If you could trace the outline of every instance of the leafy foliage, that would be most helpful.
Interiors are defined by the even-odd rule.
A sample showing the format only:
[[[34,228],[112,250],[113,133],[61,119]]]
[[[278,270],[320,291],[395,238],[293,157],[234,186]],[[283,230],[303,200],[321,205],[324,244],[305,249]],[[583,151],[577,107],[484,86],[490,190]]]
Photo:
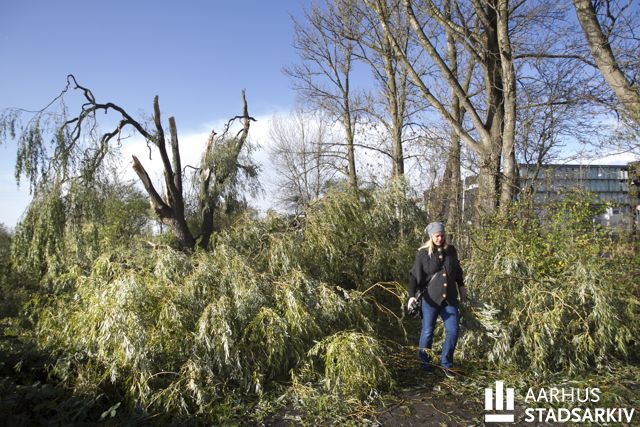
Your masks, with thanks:
[[[288,219],[272,215],[259,222],[247,219],[222,237],[239,250],[255,259],[258,268],[278,274],[299,268],[319,280],[346,288],[363,290],[377,282],[404,280],[415,255],[416,249],[421,243],[425,215],[411,197],[404,181],[399,180],[386,187],[364,194],[361,200],[347,188],[337,188],[314,203],[302,215]]]
[[[486,230],[466,268],[470,288],[474,290],[475,303],[474,312],[479,330],[464,336],[462,348],[466,357],[487,357],[488,361],[501,366],[514,365],[538,375],[546,375],[556,371],[580,372],[601,366],[617,359],[623,360],[630,355],[634,340],[640,331],[638,320],[638,280],[634,276],[640,264],[630,245],[615,240],[593,224],[592,219],[595,213],[585,195],[575,194],[547,207],[540,220],[522,212],[513,212],[510,218],[519,218],[512,223],[499,218]]]
[[[20,272],[30,274],[37,278],[47,277],[47,281],[52,281],[69,269],[77,267],[88,269],[98,255],[110,248],[128,245],[133,236],[141,236],[149,232],[149,220],[148,205],[143,195],[130,183],[123,183],[110,179],[95,182],[93,186],[87,187],[74,181],[66,185],[54,183],[36,194],[24,217],[17,227],[13,241],[12,250],[14,262]]]
[[[24,272],[33,274],[37,278],[44,277],[48,272],[53,277],[63,272],[65,256],[64,243],[64,224],[66,220],[66,215],[64,203],[62,199],[60,185],[53,184],[49,190],[34,197],[23,219],[18,225],[15,232],[12,250],[15,263]]]
[[[371,330],[366,314],[370,308],[361,294],[330,287],[295,271],[276,279],[256,271],[232,248],[219,244],[214,253],[200,253],[190,257],[170,249],[161,249],[152,254],[147,252],[104,255],[97,260],[90,275],[79,277],[74,292],[41,310],[37,331],[41,345],[55,352],[59,358],[54,372],[85,392],[108,382],[124,388],[130,403],[136,402],[151,410],[165,410],[180,414],[203,414],[214,417],[225,396],[236,390],[246,390],[259,397],[270,380],[287,380],[289,370],[304,360],[312,343],[326,334],[349,325],[363,331]]]
[[[2,224],[0,224],[0,321],[6,317],[13,317],[19,315],[21,311],[22,304],[29,299],[30,295],[34,288],[33,283],[17,272],[11,262],[11,255],[12,233]]]
[[[357,332],[345,331],[330,336],[319,342],[309,351],[310,355],[320,357],[324,368],[324,382],[327,390],[361,398],[369,397],[372,392],[391,390],[393,382],[392,375],[387,365],[386,357],[388,350],[385,345],[375,338]]]
[[[116,215],[110,215],[113,223],[89,222],[91,211],[75,222],[81,225],[74,229],[46,229],[60,233],[49,239],[64,245],[58,249],[31,253],[34,268],[39,267],[66,287],[34,306],[33,313],[37,319],[36,333],[40,347],[53,353],[56,361],[52,374],[77,390],[91,394],[110,386],[122,391],[129,405],[140,405],[150,411],[164,411],[177,414],[200,414],[214,421],[234,416],[229,399],[240,391],[259,399],[275,382],[291,380],[290,369],[302,366],[314,366],[316,384],[344,384],[329,390],[334,393],[359,397],[392,387],[391,375],[381,356],[385,348],[376,336],[382,329],[375,322],[386,327],[398,321],[404,293],[387,286],[364,292],[345,287],[360,287],[404,272],[406,259],[394,259],[392,266],[382,259],[396,252],[394,234],[399,228],[398,212],[414,220],[420,212],[404,195],[400,186],[369,194],[364,208],[347,193],[337,192],[329,202],[315,206],[301,224],[291,224],[287,218],[272,215],[260,222],[246,217],[218,236],[213,253],[198,252],[190,256],[159,245],[153,252],[130,241],[127,247],[112,239],[111,229],[118,236],[122,235]],[[52,192],[46,202],[59,206],[60,215],[68,215],[70,200],[82,205],[88,195],[71,191],[64,197]],[[37,227],[46,217],[32,209],[33,222],[19,236],[47,238]],[[401,231],[400,248],[414,252],[417,239],[411,227]],[[90,268],[84,267],[86,258],[70,257],[83,241],[97,245],[74,253],[100,254]],[[370,229],[368,241],[347,229],[355,213],[364,220],[359,229]],[[106,197],[97,210],[107,213],[111,205],[121,213],[130,202]],[[331,285],[312,276],[328,260],[332,263],[330,273],[319,277],[339,279]],[[366,261],[362,264],[339,265],[334,256],[350,247],[343,255]],[[309,365],[310,360],[326,353],[340,363]],[[22,245],[26,250],[14,254],[29,259],[30,247]],[[361,356],[346,364],[354,356],[353,344],[360,348]],[[330,222],[335,226],[321,236],[319,231]],[[363,278],[362,266],[372,267]],[[343,278],[358,278],[357,285]],[[321,237],[325,246],[316,250]],[[364,361],[375,361],[374,365],[360,364]],[[334,341],[322,340],[333,335]],[[69,235],[79,239],[69,242]]]
[[[352,420],[355,408],[372,403],[394,387],[400,371],[416,369],[393,355],[416,353],[406,340],[417,341],[417,323],[405,323],[402,312],[407,293],[401,284],[420,244],[424,215],[400,183],[364,194],[360,200],[338,188],[310,206],[303,216],[290,217],[271,213],[259,221],[244,213],[231,227],[216,235],[214,250],[187,254],[158,243],[152,250],[139,240],[117,241],[117,214],[130,202],[114,200],[113,222],[96,222],[97,235],[89,227],[63,231],[63,252],[34,252],[46,261],[47,273],[55,283],[65,283],[55,293],[31,302],[31,313],[40,350],[51,354],[54,364],[49,374],[82,395],[95,396],[105,393],[112,397],[100,407],[122,403],[116,412],[140,410],[146,415],[163,414],[214,423],[262,420],[274,411],[292,410],[311,422],[334,422],[336,418]],[[640,259],[631,246],[593,227],[591,204],[579,194],[541,212],[540,217],[524,209],[515,209],[508,218],[494,218],[491,227],[470,233],[472,257],[463,261],[473,302],[462,305],[464,329],[456,355],[463,365],[519,369],[522,375],[550,376],[553,372],[580,374],[600,365],[620,363],[639,351],[632,338],[638,334],[638,285],[635,279]],[[78,248],[69,237],[81,234],[83,241],[96,243],[96,259],[87,267],[87,259],[68,255]],[[68,216],[66,197],[49,200]],[[43,222],[48,217],[34,209],[28,214]],[[59,239],[35,233],[42,243]],[[28,252],[14,253],[29,261]],[[437,328],[436,347],[443,334]]]

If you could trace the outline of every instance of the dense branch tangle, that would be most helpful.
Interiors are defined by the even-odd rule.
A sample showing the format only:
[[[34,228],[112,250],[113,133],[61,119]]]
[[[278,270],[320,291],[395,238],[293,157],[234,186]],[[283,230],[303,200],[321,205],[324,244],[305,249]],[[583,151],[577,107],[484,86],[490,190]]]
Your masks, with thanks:
[[[508,0],[474,0],[470,2],[445,1],[446,8],[432,0],[392,0],[393,7],[401,7],[412,30],[412,37],[428,56],[431,66],[438,72],[428,75],[421,74],[403,51],[388,21],[386,11],[390,0],[365,0],[368,7],[376,13],[396,53],[406,66],[413,81],[429,105],[436,110],[455,132],[477,155],[480,161],[478,209],[482,213],[491,215],[495,212],[499,201],[502,209],[506,210],[515,192],[515,175],[514,132],[516,116],[515,93],[515,75],[508,29],[509,11]],[[452,55],[438,45],[439,37],[429,32],[439,32],[446,35],[446,41],[440,40],[444,44],[459,43],[466,53],[468,70],[472,73],[477,69],[485,100],[469,93],[469,74],[457,72],[459,54]],[[455,101],[451,107],[448,97],[440,95],[433,87],[434,83],[447,87]],[[462,111],[472,126],[471,132],[463,126]]]
[[[199,204],[201,219],[200,234],[196,237],[188,227],[185,215],[185,204],[183,192],[183,177],[176,124],[173,117],[169,117],[170,149],[169,155],[165,133],[162,123],[158,97],[154,97],[154,109],[153,122],[155,127],[154,131],[147,130],[141,123],[129,115],[125,109],[113,103],[98,103],[90,90],[78,84],[74,76],[68,75],[66,92],[69,88],[82,92],[86,102],[82,105],[81,112],[75,117],[66,121],[62,127],[74,126],[70,132],[69,149],[81,139],[83,127],[88,123],[88,118],[95,118],[95,112],[102,111],[107,112],[111,110],[116,112],[122,117],[113,130],[102,135],[95,164],[99,164],[108,150],[109,141],[121,133],[125,127],[131,126],[144,137],[148,145],[155,146],[160,155],[163,166],[165,195],[161,196],[138,157],[133,156],[133,168],[147,192],[152,208],[160,220],[171,228],[183,249],[193,249],[197,242],[203,249],[208,247],[211,235],[215,229],[213,215],[220,203],[219,199],[229,182],[233,180],[239,169],[246,168],[238,163],[238,159],[247,139],[251,120],[256,120],[249,116],[245,93],[242,92],[243,114],[233,118],[228,122],[222,135],[216,139],[216,133],[212,132],[203,159],[202,166],[199,170],[200,175]],[[227,137],[232,122],[237,119],[242,119],[242,128],[235,137]]]
[[[340,8],[328,0],[325,5],[330,12],[326,15],[319,6],[314,6],[305,11],[306,26],[294,20],[294,47],[299,53],[303,61],[299,66],[285,67],[285,73],[291,77],[295,86],[311,103],[330,114],[342,124],[347,150],[347,162],[346,173],[352,190],[358,192],[358,180],[356,168],[354,143],[361,101],[352,87],[352,81],[354,53],[354,42],[331,30],[336,23],[327,22],[334,19],[340,22],[339,26],[350,26],[352,19],[350,10]]]

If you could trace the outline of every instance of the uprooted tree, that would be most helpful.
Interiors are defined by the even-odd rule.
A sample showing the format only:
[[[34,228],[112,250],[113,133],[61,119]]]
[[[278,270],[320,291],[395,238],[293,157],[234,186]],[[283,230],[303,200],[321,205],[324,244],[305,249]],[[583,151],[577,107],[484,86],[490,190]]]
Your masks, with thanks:
[[[0,143],[15,138],[18,143],[16,179],[24,175],[30,180],[32,194],[47,190],[54,183],[60,185],[75,183],[91,184],[102,170],[106,158],[118,150],[123,130],[132,128],[144,138],[151,154],[154,150],[159,154],[163,168],[163,189],[159,191],[140,160],[133,155],[133,168],[145,189],[152,207],[159,220],[171,229],[181,249],[192,250],[197,245],[205,249],[209,247],[212,234],[220,227],[216,222],[220,210],[233,204],[242,175],[250,181],[255,181],[259,168],[244,156],[251,121],[256,119],[249,116],[245,93],[242,91],[243,113],[228,120],[222,134],[211,132],[199,167],[194,168],[193,183],[197,197],[194,212],[190,212],[194,219],[188,218],[184,188],[185,175],[180,156],[177,127],[173,116],[168,119],[169,136],[167,138],[162,121],[158,97],[154,98],[152,124],[136,120],[123,108],[113,102],[99,103],[91,90],[79,84],[74,75],[68,75],[66,86],[58,97],[41,110],[33,112],[13,109],[3,112],[0,118]],[[75,91],[81,94],[83,102],[77,115],[69,118],[63,96]],[[97,114],[101,113],[116,113],[116,123],[110,123],[110,131],[103,133],[99,132]],[[243,126],[235,135],[231,134],[231,125],[239,119]],[[57,100],[61,104],[61,112],[50,111]],[[24,125],[21,120],[24,113],[31,113],[31,117]]]

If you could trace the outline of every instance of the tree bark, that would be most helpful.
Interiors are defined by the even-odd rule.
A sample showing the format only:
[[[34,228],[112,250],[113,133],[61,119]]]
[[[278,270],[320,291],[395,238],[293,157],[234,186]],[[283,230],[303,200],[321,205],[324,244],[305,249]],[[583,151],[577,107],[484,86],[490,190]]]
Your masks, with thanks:
[[[500,196],[500,170],[504,139],[503,130],[505,115],[505,86],[498,35],[497,10],[497,0],[486,2],[472,2],[483,31],[477,33],[470,27],[461,29],[454,23],[440,12],[433,1],[429,0],[425,2],[431,16],[445,28],[454,28],[466,36],[461,39],[469,52],[470,57],[476,58],[484,71],[486,102],[486,107],[474,105],[470,96],[425,31],[415,12],[413,0],[402,0],[408,21],[420,44],[438,69],[443,80],[458,99],[474,127],[475,135],[471,134],[445,105],[445,101],[439,99],[429,88],[401,50],[381,12],[382,0],[367,0],[367,4],[377,12],[386,31],[392,41],[397,54],[407,67],[413,80],[425,98],[442,116],[452,127],[463,141],[476,153],[480,161],[480,175],[478,182],[476,205],[480,217],[495,214]],[[480,113],[484,107],[485,111],[483,120]]]
[[[393,51],[389,43],[388,48],[384,49],[386,54],[383,55],[385,71],[387,78],[387,103],[391,121],[391,134],[393,150],[392,151],[392,175],[394,178],[404,175],[404,169],[402,139],[403,113],[400,109],[401,107],[398,101],[398,88],[396,82],[396,74],[392,62],[391,54]]]
[[[449,181],[446,186],[448,195],[447,199],[446,214],[447,229],[456,237],[460,232],[462,187],[461,176],[461,154],[460,137],[455,130],[451,130],[450,145],[448,159],[445,174]],[[455,38],[451,29],[446,27],[447,53],[447,58],[453,75],[458,79],[458,51]],[[451,110],[453,119],[462,125],[463,119],[463,111],[460,105],[459,98],[452,89],[452,101]],[[451,0],[445,0],[444,5],[446,18],[451,20]],[[464,88],[467,92],[470,81],[471,73],[469,73],[468,78],[465,82]],[[470,71],[474,65],[470,64]]]
[[[502,138],[502,159],[503,163],[502,170],[500,205],[500,213],[506,214],[515,196],[517,185],[517,165],[515,155],[516,102],[516,90],[515,73],[512,56],[512,52],[508,26],[509,20],[509,0],[498,0],[497,9],[497,36],[503,84],[502,90],[504,103]]]
[[[352,112],[349,103],[348,89],[344,98],[345,108],[344,106],[343,121],[343,125],[345,129],[347,152],[347,173],[351,189],[357,193],[358,189],[358,183],[355,159],[355,149],[354,145],[355,137],[355,133],[352,118]],[[348,76],[346,79],[348,88]]]
[[[143,184],[149,196],[151,205],[159,219],[171,228],[174,233],[179,244],[182,249],[190,250],[194,248],[195,244],[195,240],[187,225],[186,220],[183,214],[179,216],[176,211],[175,207],[165,202],[155,189],[146,171],[136,156],[133,156],[133,166],[134,170]]]
[[[636,123],[640,123],[640,94],[636,88],[629,82],[621,70],[609,43],[608,37],[604,34],[596,15],[595,9],[591,0],[573,0],[576,13],[590,50],[598,68],[608,84],[618,99],[630,114],[632,118]]]

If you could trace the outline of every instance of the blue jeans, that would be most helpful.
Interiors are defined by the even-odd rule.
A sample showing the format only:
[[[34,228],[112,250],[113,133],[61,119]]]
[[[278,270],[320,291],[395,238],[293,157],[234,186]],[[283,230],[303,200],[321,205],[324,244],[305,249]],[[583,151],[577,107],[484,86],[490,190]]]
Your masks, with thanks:
[[[457,344],[459,328],[458,321],[458,310],[456,306],[445,304],[444,306],[434,307],[423,299],[422,302],[422,312],[423,316],[422,323],[422,329],[419,341],[419,355],[424,368],[429,369],[430,364],[429,356],[424,349],[431,349],[432,345],[434,329],[438,314],[442,318],[445,331],[445,338],[442,350],[441,361],[441,366],[445,368],[453,368],[453,355]]]

